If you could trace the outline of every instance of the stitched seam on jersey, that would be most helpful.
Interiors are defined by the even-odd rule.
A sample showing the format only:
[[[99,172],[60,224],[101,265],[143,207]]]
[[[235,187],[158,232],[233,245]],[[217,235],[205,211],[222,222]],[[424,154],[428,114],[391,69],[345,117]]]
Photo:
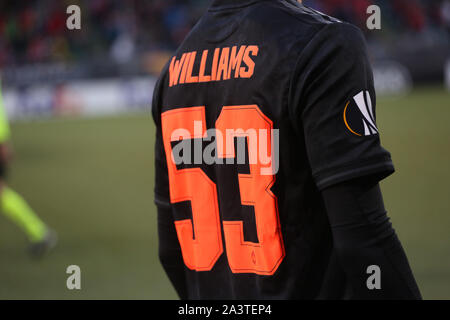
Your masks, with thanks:
[[[291,120],[291,125],[293,125],[295,131],[298,131],[298,126],[296,123],[296,118],[294,117],[294,113],[293,106],[291,106],[291,97],[294,89],[293,86],[293,78],[295,73],[296,73],[298,65],[309,47],[316,38],[317,37],[329,27],[339,22],[332,22],[328,24],[324,24],[324,26],[319,30],[316,33],[308,42],[306,46],[303,49],[300,55],[297,59],[294,66],[293,70],[292,70],[289,78],[289,82],[288,105],[288,109],[289,117]]]
[[[387,163],[383,163],[383,164],[364,167],[355,170],[350,172],[346,172],[339,175],[336,175],[329,178],[323,180],[319,180],[316,184],[317,188],[321,190],[325,189],[331,186],[355,179],[361,179],[365,177],[369,177],[375,175],[380,175],[379,182],[394,172],[394,167]]]
[[[394,170],[394,166],[391,160],[385,160],[384,162],[368,164],[366,165],[361,165],[356,167],[351,170],[348,170],[333,174],[330,176],[324,178],[320,178],[318,174],[314,175],[314,179],[318,181],[316,183],[319,188],[324,186],[328,184],[334,180],[339,180],[343,178],[350,177],[355,174],[363,173],[364,172],[371,173],[375,173],[379,171],[385,171],[380,169],[385,169]]]
[[[325,174],[332,174],[336,171],[344,170],[353,168],[361,166],[364,166],[377,163],[388,162],[392,162],[391,156],[389,155],[376,155],[378,156],[374,156],[367,158],[363,158],[355,160],[351,162],[346,163],[342,165],[336,165],[336,166],[316,171],[313,172],[313,176],[317,176]]]
[[[388,162],[376,164],[357,168],[336,174],[332,176],[319,180],[318,185],[321,186],[326,185],[331,182],[352,177],[356,177],[360,175],[362,176],[367,174],[371,174],[388,169],[393,169],[393,165]]]
[[[229,10],[243,8],[247,7],[259,2],[265,2],[270,0],[256,0],[249,3],[244,4],[240,5],[232,5],[215,8],[211,7],[208,10],[208,12],[216,12]]]
[[[171,207],[171,204],[169,200],[163,198],[165,197],[161,196],[155,192],[154,195],[154,203],[162,207],[169,208]]]

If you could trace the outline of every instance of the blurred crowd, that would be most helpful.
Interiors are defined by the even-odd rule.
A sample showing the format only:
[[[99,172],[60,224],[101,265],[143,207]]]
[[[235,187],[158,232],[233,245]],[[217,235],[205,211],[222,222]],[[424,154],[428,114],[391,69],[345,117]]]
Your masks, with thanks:
[[[433,29],[448,29],[450,26],[450,1],[446,0],[378,0],[374,1],[368,0],[305,0],[304,2],[321,11],[346,21],[353,22],[363,29],[365,25],[367,17],[366,11],[369,6],[373,4],[378,5],[381,9],[383,21],[383,28],[389,29],[389,32],[397,33],[410,32],[421,32],[428,28]]]
[[[155,49],[164,50],[171,50],[177,46],[195,23],[208,1],[204,0],[130,0],[126,1],[118,0],[72,0],[68,1],[40,0],[23,0],[19,1],[0,1],[0,67],[7,65],[17,65],[28,63],[62,61],[75,61],[108,55],[119,62],[126,61],[133,58],[136,53]],[[77,4],[81,9],[81,29],[69,31],[66,27],[66,20],[68,16],[65,9],[72,4]]]
[[[145,52],[162,51],[171,51],[178,46],[208,5],[209,0],[70,0],[21,0],[21,1],[0,1],[0,68],[33,63],[83,61],[96,57],[112,59],[118,63],[124,63]],[[378,4],[382,10],[383,36],[375,41],[381,41],[390,35],[432,32],[448,42],[450,29],[450,0],[304,0],[305,4],[331,15],[364,27],[367,18],[366,9],[371,4]],[[66,7],[75,3],[81,7],[81,30],[68,31],[66,27]]]

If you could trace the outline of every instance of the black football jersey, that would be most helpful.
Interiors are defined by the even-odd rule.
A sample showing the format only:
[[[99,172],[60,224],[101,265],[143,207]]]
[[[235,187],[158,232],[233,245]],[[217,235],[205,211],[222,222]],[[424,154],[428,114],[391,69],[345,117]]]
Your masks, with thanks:
[[[363,35],[356,27],[320,13],[292,0],[215,0],[183,42],[162,72],[155,89],[152,110],[157,129],[155,155],[156,160],[155,203],[161,208],[159,230],[164,249],[174,253],[181,252],[180,258],[166,259],[163,264],[168,271],[179,265],[177,277],[171,277],[175,287],[185,286],[188,299],[313,299],[326,295],[326,276],[331,260],[333,242],[325,208],[320,192],[325,188],[352,179],[370,176],[380,180],[394,171],[390,154],[381,147],[375,112],[375,94],[372,72]]]

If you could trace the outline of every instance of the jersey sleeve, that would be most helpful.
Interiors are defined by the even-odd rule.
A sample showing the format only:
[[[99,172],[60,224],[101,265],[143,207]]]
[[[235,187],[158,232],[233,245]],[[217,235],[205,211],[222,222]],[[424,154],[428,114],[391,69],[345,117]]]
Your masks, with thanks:
[[[290,110],[296,129],[304,139],[313,176],[319,189],[323,189],[329,186],[348,180],[369,175],[378,181],[395,172],[390,153],[381,146],[379,133],[376,124],[375,107],[376,103],[373,76],[363,35],[359,29],[349,24],[339,22],[327,25],[318,32],[304,49],[298,60],[291,81]]]

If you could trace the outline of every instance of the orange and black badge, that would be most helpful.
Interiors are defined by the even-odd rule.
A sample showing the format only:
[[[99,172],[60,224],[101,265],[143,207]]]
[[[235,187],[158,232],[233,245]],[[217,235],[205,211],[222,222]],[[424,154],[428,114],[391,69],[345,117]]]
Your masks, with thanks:
[[[378,130],[375,119],[375,114],[370,93],[367,91],[362,91],[354,96],[351,100],[347,101],[343,113],[343,118],[346,128],[353,134],[357,136],[368,136],[378,134]]]

